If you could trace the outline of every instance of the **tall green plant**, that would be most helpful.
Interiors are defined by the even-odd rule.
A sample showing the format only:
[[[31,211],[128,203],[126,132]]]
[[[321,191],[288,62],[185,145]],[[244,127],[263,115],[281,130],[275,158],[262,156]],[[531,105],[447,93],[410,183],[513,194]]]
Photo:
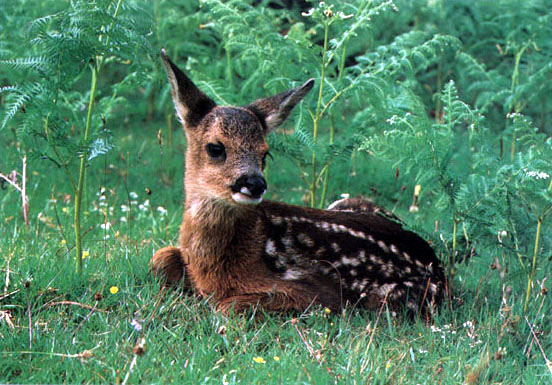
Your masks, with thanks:
[[[0,129],[4,128],[13,120],[17,128],[18,139],[24,144],[25,151],[35,158],[47,158],[63,170],[73,189],[74,201],[74,223],[76,268],[79,273],[82,269],[82,227],[81,222],[83,193],[86,188],[86,171],[91,161],[111,149],[109,122],[117,106],[121,106],[124,100],[122,94],[130,88],[135,88],[145,64],[139,61],[150,52],[150,48],[146,37],[150,30],[150,19],[146,12],[130,0],[72,1],[65,10],[33,20],[28,28],[29,43],[34,52],[33,56],[1,60],[0,64],[21,71],[28,70],[32,72],[31,80],[15,85],[2,87],[1,91],[8,93]],[[103,89],[99,85],[106,65],[124,67],[126,75],[119,81]],[[89,78],[89,89],[81,86]]]

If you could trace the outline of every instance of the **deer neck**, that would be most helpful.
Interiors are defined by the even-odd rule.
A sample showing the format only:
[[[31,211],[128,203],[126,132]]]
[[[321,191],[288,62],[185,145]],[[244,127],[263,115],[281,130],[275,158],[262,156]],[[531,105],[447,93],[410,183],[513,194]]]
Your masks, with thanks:
[[[236,243],[237,236],[246,234],[250,237],[255,237],[254,233],[258,219],[258,213],[255,207],[243,206],[230,203],[223,199],[199,194],[192,190],[186,189],[187,194],[185,207],[184,218],[181,229],[180,244],[192,263],[215,265],[223,259],[229,259],[228,251],[232,243]]]

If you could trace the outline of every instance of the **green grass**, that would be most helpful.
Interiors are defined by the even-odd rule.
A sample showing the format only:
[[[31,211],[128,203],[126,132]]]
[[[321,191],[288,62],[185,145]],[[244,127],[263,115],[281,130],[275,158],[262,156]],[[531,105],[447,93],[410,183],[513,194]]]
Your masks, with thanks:
[[[537,293],[526,316],[521,313],[525,275],[509,271],[505,278],[500,278],[505,266],[490,269],[491,256],[476,257],[469,265],[460,265],[454,284],[454,299],[428,324],[419,319],[409,320],[400,315],[394,318],[385,310],[370,313],[351,308],[342,314],[327,314],[324,309],[314,308],[302,314],[274,315],[253,311],[244,315],[223,316],[215,312],[205,300],[179,289],[162,291],[148,269],[149,260],[157,248],[176,242],[182,208],[183,134],[175,131],[173,148],[159,147],[156,138],[156,124],[144,126],[139,133],[132,127],[124,127],[117,132],[115,140],[120,146],[90,170],[85,202],[84,245],[90,255],[85,258],[82,277],[75,274],[70,236],[72,219],[72,205],[64,197],[65,186],[62,173],[44,161],[34,160],[30,165],[31,227],[25,230],[15,190],[1,190],[0,253],[1,310],[4,318],[0,322],[0,383],[122,383],[128,375],[128,383],[166,383],[321,384],[332,383],[355,384],[449,384],[472,383],[531,384],[550,383],[552,375],[524,317],[532,324],[540,343],[547,348],[552,325],[549,315],[552,310],[548,297]],[[301,191],[286,193],[284,189],[294,183],[290,176],[273,173],[269,174],[271,189],[277,199],[300,200]],[[350,180],[352,189],[360,189],[364,164]],[[132,350],[143,337],[146,353],[137,357]],[[144,328],[136,331],[131,323],[135,318]],[[106,220],[111,224],[108,230],[100,228]],[[118,287],[116,295],[109,292],[112,285]],[[287,160],[276,157],[273,165]],[[167,210],[166,215],[158,210],[159,205]],[[123,212],[121,204],[131,208]]]
[[[550,92],[551,14],[545,1],[533,0],[521,7],[517,2],[417,1],[395,0],[399,10],[382,1],[313,2],[317,15],[303,16],[300,9],[272,9],[265,0],[252,7],[249,0],[155,1],[97,1],[95,12],[87,1],[19,0],[0,5],[0,122],[0,173],[20,167],[22,156],[27,155],[27,192],[30,199],[30,227],[25,229],[19,192],[4,184],[0,185],[0,383],[382,384],[552,384],[552,304],[546,292],[551,274],[551,107]],[[167,84],[158,55],[162,46],[211,97],[244,105],[314,76],[320,85],[322,58],[328,59],[322,100],[314,92],[301,103],[285,130],[289,135],[272,134],[274,160],[268,162],[268,199],[303,205],[308,201],[312,154],[315,150],[319,173],[327,160],[331,160],[327,202],[346,194],[367,196],[394,212],[430,242],[445,265],[457,251],[452,297],[430,322],[390,315],[384,307],[379,313],[350,309],[337,315],[315,307],[302,314],[264,314],[259,310],[227,317],[215,312],[207,301],[181,289],[163,291],[150,273],[148,263],[157,248],[176,244],[182,215],[185,139],[181,130],[167,132],[167,116],[174,116]],[[84,143],[80,138],[90,98],[88,63],[98,63],[98,54],[104,59],[92,121],[95,137],[107,140],[111,131],[114,149],[89,161],[83,194],[82,230],[85,254],[82,275],[75,273],[74,196],[66,171],[75,177],[80,154],[107,151],[106,141]],[[335,100],[320,123],[317,144],[313,145],[311,114],[320,100],[325,105],[352,83],[357,85]],[[522,311],[534,255],[536,266],[528,310]],[[333,13],[328,55],[322,55],[324,27]],[[416,213],[409,210],[415,185],[422,185]],[[48,155],[59,163],[69,159],[67,171],[47,160]],[[119,4],[119,24],[112,22]],[[143,343],[144,355],[134,352]]]

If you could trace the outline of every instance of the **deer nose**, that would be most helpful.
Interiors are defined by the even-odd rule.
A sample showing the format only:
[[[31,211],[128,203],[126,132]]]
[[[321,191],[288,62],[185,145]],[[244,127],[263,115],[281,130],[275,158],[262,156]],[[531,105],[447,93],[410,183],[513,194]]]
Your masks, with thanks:
[[[243,175],[236,180],[235,184],[231,188],[234,193],[238,192],[244,195],[248,196],[252,198],[258,198],[265,193],[267,187],[265,179],[261,175],[255,174],[253,175]]]

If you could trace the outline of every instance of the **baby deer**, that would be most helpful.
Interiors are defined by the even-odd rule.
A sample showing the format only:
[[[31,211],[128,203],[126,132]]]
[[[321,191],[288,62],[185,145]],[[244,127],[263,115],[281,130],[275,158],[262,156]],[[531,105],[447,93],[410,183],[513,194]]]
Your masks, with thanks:
[[[218,106],[192,83],[190,79],[166,56],[163,49],[162,56],[177,114],[185,129],[187,141],[185,183],[185,208],[179,237],[180,247],[166,247],[156,252],[152,260],[153,271],[171,284],[181,280],[184,271],[192,286],[202,295],[210,298],[219,310],[227,312],[231,309],[238,311],[257,305],[268,311],[305,310],[314,303],[336,310],[350,304],[374,310],[385,303],[392,309],[408,308],[410,312],[417,312],[441,301],[444,289],[444,273],[431,247],[415,234],[402,228],[399,222],[368,201],[356,198],[337,202],[326,211],[262,200],[267,188],[263,173],[268,147],[265,137],[286,119],[294,107],[313,88],[313,78],[294,89],[256,101],[245,107]]]

